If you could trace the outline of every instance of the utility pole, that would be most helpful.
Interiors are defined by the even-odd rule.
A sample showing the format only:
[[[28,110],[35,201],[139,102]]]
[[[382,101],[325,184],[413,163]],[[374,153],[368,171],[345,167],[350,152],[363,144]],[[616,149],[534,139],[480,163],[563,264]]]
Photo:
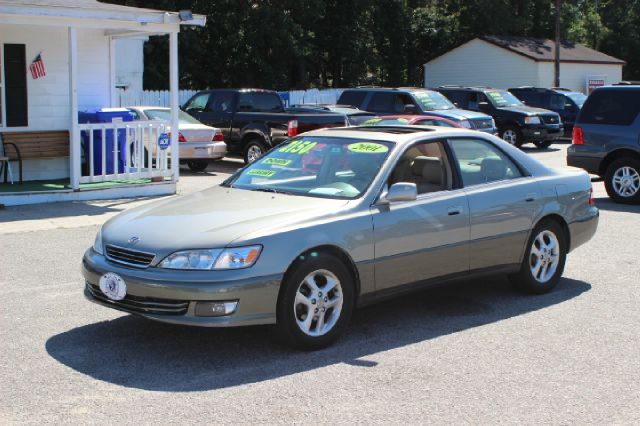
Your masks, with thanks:
[[[555,20],[555,47],[554,70],[554,87],[560,87],[560,6],[561,0],[555,0],[556,15]]]

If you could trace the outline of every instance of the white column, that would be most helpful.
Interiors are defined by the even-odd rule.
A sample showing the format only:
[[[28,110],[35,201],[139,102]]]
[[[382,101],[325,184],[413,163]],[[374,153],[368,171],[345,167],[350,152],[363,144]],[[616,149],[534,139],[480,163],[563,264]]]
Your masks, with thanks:
[[[77,30],[73,27],[68,27],[68,46],[69,54],[68,58],[69,86],[70,120],[69,124],[70,144],[70,182],[73,190],[79,190],[81,167],[81,156],[80,133],[78,126],[78,104],[77,81]]]
[[[178,140],[179,118],[178,116],[179,112],[178,59],[178,33],[173,31],[170,35],[170,96],[171,118],[171,168],[174,182],[179,181],[179,153]]]
[[[118,101],[116,87],[116,39],[110,36],[108,37],[109,45],[109,73],[110,95],[110,107],[118,107]]]

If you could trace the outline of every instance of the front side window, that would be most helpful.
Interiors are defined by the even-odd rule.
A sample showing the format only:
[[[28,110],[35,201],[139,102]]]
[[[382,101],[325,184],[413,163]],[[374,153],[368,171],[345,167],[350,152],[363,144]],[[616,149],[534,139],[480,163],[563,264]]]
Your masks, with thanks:
[[[423,194],[451,189],[452,181],[452,176],[447,157],[442,142],[427,142],[417,144],[409,148],[398,161],[391,174],[388,183],[390,185],[401,182],[414,183],[416,186],[418,194]]]
[[[449,142],[456,159],[462,179],[462,183],[466,187],[492,182],[518,178],[522,175],[516,164],[499,149],[487,141],[476,139],[453,139]]]
[[[393,147],[393,143],[384,141],[375,141],[346,138],[316,137],[297,137],[271,151],[232,176],[223,185],[247,190],[285,193],[295,195],[342,199],[356,198],[365,192],[375,179]]]
[[[558,111],[564,111],[568,102],[567,98],[565,96],[561,95],[551,95],[549,99],[549,108]]]
[[[246,92],[240,94],[238,111],[247,112],[279,112],[283,110],[281,98],[276,93],[258,92]]]
[[[522,102],[512,94],[510,92],[502,90],[493,90],[485,92],[490,102],[495,108],[516,107],[523,106]]]
[[[202,112],[206,111],[207,104],[211,95],[210,93],[202,93],[204,94],[197,95],[189,102],[185,109],[187,112],[192,113]]]
[[[420,105],[423,111],[440,110],[445,110],[454,109],[455,105],[450,101],[445,96],[438,92],[425,90],[423,91],[417,91],[411,92],[417,101]]]

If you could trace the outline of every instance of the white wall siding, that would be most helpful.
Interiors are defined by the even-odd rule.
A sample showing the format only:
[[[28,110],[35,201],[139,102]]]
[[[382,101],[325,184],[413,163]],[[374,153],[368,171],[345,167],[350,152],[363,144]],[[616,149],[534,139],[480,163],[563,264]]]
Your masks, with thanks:
[[[586,83],[587,77],[603,76],[606,84],[611,84],[619,82],[622,78],[622,66],[618,65],[592,64],[574,63],[561,63],[560,74],[560,86],[576,91],[587,93]],[[538,73],[539,77],[538,84],[542,87],[550,87],[554,86],[554,64],[550,62],[540,62],[538,65]]]
[[[534,85],[537,81],[537,70],[534,61],[508,51],[481,40],[475,39],[425,64],[425,86],[432,87],[449,84],[456,85],[478,85],[505,88],[524,85]]]

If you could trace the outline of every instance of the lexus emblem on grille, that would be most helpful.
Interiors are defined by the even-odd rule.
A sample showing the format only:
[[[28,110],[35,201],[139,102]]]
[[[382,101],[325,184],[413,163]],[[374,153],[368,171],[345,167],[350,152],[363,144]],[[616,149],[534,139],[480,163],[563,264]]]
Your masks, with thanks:
[[[129,237],[128,242],[129,244],[134,245],[139,242],[140,238],[136,236],[134,236],[130,238]]]

